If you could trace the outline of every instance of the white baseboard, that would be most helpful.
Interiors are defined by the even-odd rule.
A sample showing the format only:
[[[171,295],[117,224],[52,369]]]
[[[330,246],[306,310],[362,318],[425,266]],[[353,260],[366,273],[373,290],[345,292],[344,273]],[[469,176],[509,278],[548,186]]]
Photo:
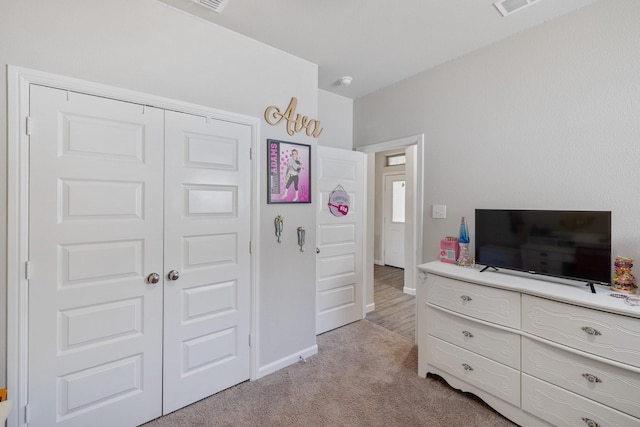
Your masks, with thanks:
[[[370,303],[372,304],[367,304],[365,307],[365,313],[369,313],[375,310],[375,303]]]
[[[403,287],[403,291],[406,295],[407,294],[415,296],[416,294],[416,290],[415,288]]]
[[[374,264],[384,266],[384,261],[380,260],[374,260]]]
[[[256,379],[263,377],[298,362],[302,359],[305,359],[314,355],[318,353],[318,348],[317,344],[306,349],[301,351],[285,357],[258,369],[258,374]]]

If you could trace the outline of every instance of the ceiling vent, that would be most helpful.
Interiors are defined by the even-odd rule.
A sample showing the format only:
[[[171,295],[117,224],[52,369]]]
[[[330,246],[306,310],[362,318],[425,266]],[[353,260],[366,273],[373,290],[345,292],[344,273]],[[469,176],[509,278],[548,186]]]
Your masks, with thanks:
[[[222,12],[229,2],[229,0],[193,0],[193,1],[218,13],[222,13]]]
[[[502,0],[494,3],[495,7],[499,10],[502,15],[505,16],[509,15],[526,7],[532,4],[537,2],[539,0]]]

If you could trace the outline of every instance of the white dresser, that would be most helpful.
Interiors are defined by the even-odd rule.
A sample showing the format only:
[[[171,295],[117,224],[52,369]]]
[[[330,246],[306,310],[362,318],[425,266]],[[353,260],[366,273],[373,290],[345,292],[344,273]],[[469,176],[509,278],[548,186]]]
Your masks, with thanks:
[[[427,373],[438,374],[455,388],[475,394],[512,421],[523,426],[580,426],[585,427],[640,426],[640,307],[629,306],[621,299],[611,297],[609,287],[596,286],[596,294],[582,284],[558,283],[516,275],[461,267],[437,261],[418,266],[421,283],[417,291],[417,326],[419,353],[419,375],[425,377]]]

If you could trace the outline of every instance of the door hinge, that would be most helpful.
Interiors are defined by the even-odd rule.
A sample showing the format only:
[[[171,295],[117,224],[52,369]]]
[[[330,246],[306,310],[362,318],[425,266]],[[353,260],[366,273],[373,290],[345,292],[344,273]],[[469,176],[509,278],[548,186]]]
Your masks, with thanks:
[[[31,412],[31,408],[30,404],[26,404],[24,410],[24,422],[28,424],[29,422],[30,424]]]
[[[250,160],[254,159],[253,158],[253,149],[254,148],[250,147]]]
[[[34,119],[31,117],[26,117],[26,134],[30,136],[31,135],[32,135],[34,131],[35,125]]]
[[[249,347],[252,347],[253,345],[252,334],[249,334]]]
[[[25,264],[25,279],[29,280],[31,277],[32,272],[31,263],[30,261],[26,261]]]
[[[249,244],[249,254],[252,254],[252,241],[250,241]]]

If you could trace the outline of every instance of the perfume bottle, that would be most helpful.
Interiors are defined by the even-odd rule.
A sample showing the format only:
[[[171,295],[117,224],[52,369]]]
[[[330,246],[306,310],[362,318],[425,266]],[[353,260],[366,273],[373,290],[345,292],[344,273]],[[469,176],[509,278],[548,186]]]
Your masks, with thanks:
[[[463,216],[461,220],[458,242],[460,248],[457,263],[457,265],[464,266],[470,266],[471,264],[470,256],[469,251],[469,245],[470,241],[466,217]]]

